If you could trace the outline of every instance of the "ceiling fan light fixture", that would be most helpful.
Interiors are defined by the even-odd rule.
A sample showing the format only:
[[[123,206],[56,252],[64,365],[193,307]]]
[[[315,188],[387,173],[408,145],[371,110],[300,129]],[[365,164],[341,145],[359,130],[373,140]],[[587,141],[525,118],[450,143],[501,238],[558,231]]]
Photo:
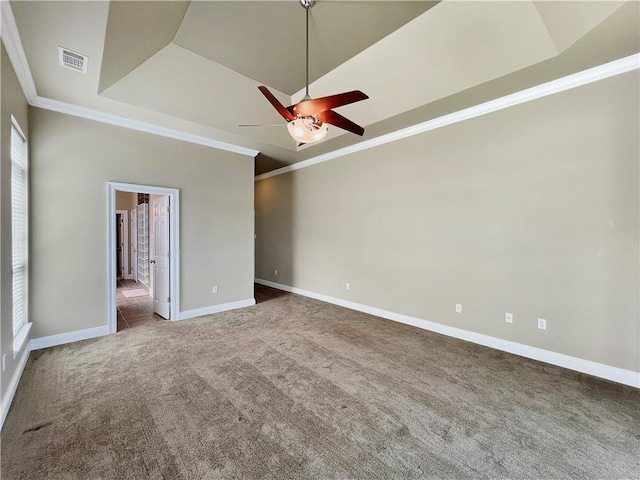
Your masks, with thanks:
[[[307,144],[308,143],[313,143],[322,140],[326,135],[328,131],[328,124],[322,122],[311,116],[306,117],[299,117],[289,122],[287,125],[290,135],[298,142]]]

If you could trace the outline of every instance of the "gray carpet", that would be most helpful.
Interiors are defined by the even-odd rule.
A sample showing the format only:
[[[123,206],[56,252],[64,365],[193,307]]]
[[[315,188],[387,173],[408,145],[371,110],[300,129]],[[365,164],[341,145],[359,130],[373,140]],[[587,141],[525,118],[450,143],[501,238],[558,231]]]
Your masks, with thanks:
[[[3,479],[419,479],[435,478],[636,479],[640,476],[640,404],[637,390],[298,296],[258,286],[256,307],[175,323],[155,323],[125,330],[113,336],[32,352],[2,433],[1,469]]]

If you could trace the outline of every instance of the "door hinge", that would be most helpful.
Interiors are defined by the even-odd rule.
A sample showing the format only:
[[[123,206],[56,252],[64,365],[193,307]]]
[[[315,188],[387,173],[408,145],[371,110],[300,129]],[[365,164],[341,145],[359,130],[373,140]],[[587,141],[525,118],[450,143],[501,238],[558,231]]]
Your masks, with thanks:
[[[167,258],[170,258],[170,252],[167,252]]]
[[[167,213],[170,213],[170,206],[167,206]]]
[[[167,303],[170,303],[170,297],[167,297]]]

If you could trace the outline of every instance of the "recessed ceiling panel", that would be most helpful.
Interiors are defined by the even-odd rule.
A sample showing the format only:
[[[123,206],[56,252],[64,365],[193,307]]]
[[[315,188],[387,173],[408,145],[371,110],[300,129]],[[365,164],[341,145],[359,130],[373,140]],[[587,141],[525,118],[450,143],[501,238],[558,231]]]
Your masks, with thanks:
[[[379,42],[340,66],[311,85],[310,94],[315,98],[342,91],[360,89],[370,96],[369,100],[341,108],[339,112],[361,125],[365,126],[405,112],[419,105],[424,105],[555,56],[558,52],[533,4],[529,2],[450,2],[444,1],[410,24],[388,36],[384,42]],[[332,135],[343,133],[332,129]],[[301,91],[293,99],[300,99]]]
[[[145,62],[133,72],[103,92],[103,96],[116,100],[230,132],[250,135],[257,140],[262,140],[286,148],[295,149],[295,143],[289,135],[284,121],[264,99],[256,82],[212,61],[206,59],[171,43]],[[281,124],[282,128],[272,127],[241,129],[238,124]],[[288,103],[289,98],[274,90],[282,102]]]
[[[563,51],[572,45],[589,31],[600,23],[608,16],[625,3],[620,1],[593,1],[589,2],[581,1],[570,2],[566,1],[537,1],[535,5],[559,51]]]
[[[180,46],[264,84],[290,95],[305,86],[305,32],[306,12],[299,2],[219,2],[193,1],[190,6],[173,42]],[[310,11],[310,81],[314,81],[431,8],[439,2],[428,1],[323,2],[319,0]]]
[[[162,1],[158,2],[144,1],[110,1],[99,87],[100,92],[114,84],[172,41],[183,19],[190,2],[186,1]]]

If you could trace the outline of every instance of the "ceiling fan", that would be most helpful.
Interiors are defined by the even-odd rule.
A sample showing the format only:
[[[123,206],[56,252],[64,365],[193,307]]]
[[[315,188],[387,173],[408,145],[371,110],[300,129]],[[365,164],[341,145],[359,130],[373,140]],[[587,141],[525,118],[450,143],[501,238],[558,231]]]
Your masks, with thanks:
[[[301,5],[306,9],[306,86],[305,95],[301,101],[289,107],[282,105],[266,86],[258,87],[261,92],[287,122],[287,126],[290,134],[300,145],[315,142],[323,139],[328,131],[328,123],[360,136],[364,134],[365,129],[331,109],[368,99],[367,95],[358,90],[338,94],[320,98],[312,99],[309,94],[309,11],[315,4],[315,0],[300,0]]]

